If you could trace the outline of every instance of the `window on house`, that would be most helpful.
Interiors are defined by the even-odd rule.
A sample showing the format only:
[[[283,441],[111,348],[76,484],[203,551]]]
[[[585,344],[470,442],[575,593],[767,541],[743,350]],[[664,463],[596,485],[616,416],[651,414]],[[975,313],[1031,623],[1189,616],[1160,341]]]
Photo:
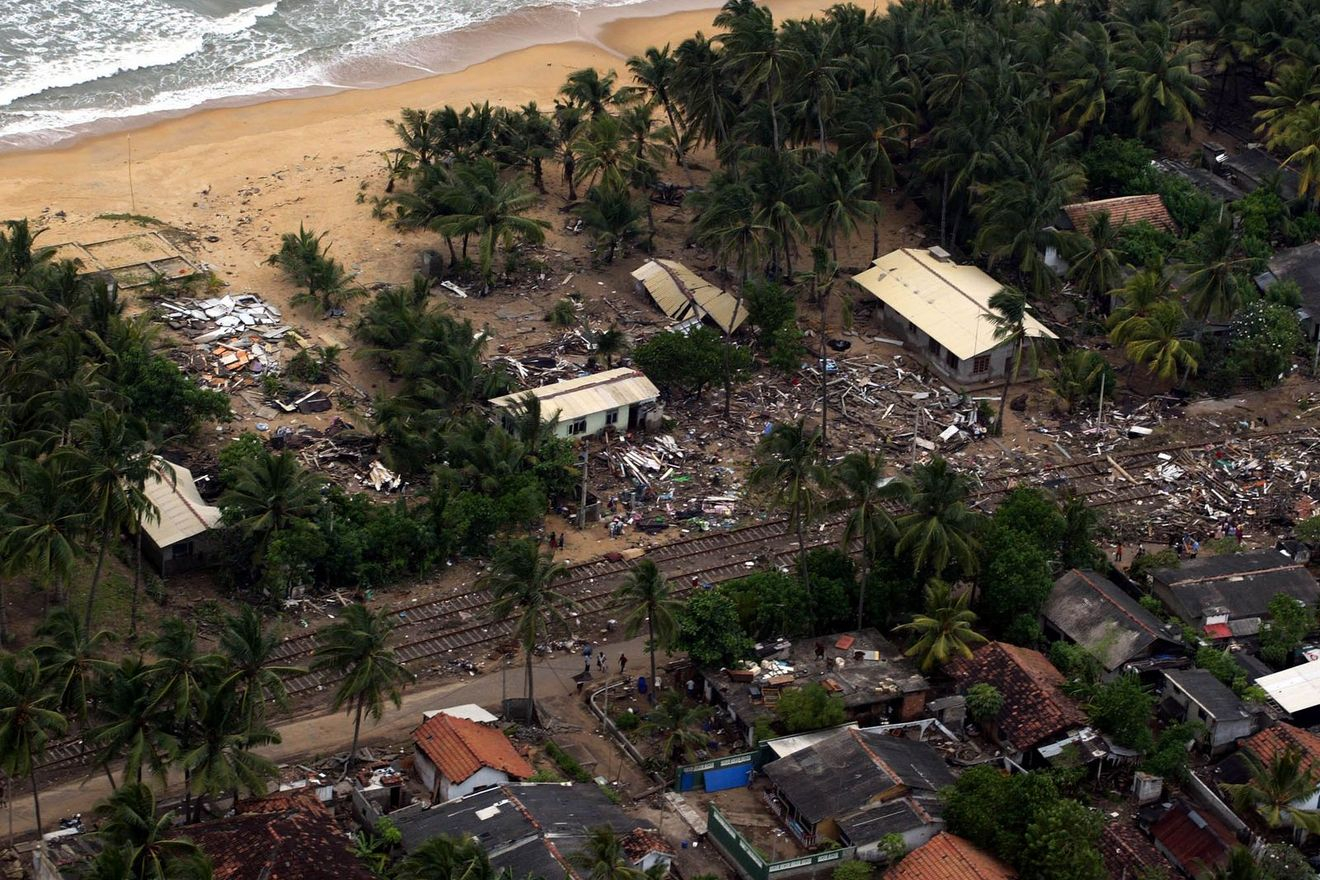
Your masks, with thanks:
[[[174,545],[171,552],[171,557],[176,558],[191,557],[194,553],[194,545],[193,541],[189,540]]]
[[[584,434],[587,429],[587,424],[586,419],[579,419],[570,423],[568,432],[570,436],[574,436]]]
[[[961,360],[951,351],[946,353],[946,362],[949,367],[954,370],[958,369]]]
[[[987,354],[975,356],[973,360],[972,374],[982,374],[989,373],[991,362],[991,356]]]
[[[934,355],[938,355],[942,350],[942,346],[933,338],[928,338],[928,351]]]
[[[617,424],[619,419],[619,410],[609,411],[606,415],[605,422],[606,426],[612,426]]]
[[[908,320],[907,325],[907,329],[909,333],[914,333],[917,331],[917,327],[914,322]]]

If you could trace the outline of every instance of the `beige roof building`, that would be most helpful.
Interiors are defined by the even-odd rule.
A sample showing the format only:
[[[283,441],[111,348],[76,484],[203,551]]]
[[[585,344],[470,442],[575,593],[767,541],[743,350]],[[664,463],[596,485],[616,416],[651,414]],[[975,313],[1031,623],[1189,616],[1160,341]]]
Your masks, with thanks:
[[[746,307],[738,303],[737,297],[709,283],[680,262],[658,259],[645,263],[632,273],[641,288],[647,292],[664,313],[678,322],[692,318],[708,318],[726,332],[731,333],[737,330],[746,319]]]
[[[493,407],[511,414],[530,395],[540,401],[542,418],[547,421],[558,418],[557,432],[561,437],[596,433],[610,426],[621,432],[635,426],[643,408],[655,403],[659,397],[659,390],[643,373],[632,368],[622,367],[494,398],[489,402]]]
[[[144,484],[145,495],[158,512],[158,519],[144,518],[143,531],[150,544],[149,555],[158,568],[165,574],[191,567],[205,559],[197,540],[220,525],[221,509],[205,503],[197,489],[190,470],[157,456],[155,473]]]
[[[1006,345],[995,338],[995,325],[989,299],[1004,286],[975,266],[957,264],[940,248],[902,248],[878,258],[871,267],[855,276],[853,281],[878,300],[887,323],[904,335],[914,351],[942,372],[959,381],[972,382],[1002,377],[1012,356]],[[1056,335],[1034,318],[1028,316],[1026,326],[1029,337],[1051,339]]]

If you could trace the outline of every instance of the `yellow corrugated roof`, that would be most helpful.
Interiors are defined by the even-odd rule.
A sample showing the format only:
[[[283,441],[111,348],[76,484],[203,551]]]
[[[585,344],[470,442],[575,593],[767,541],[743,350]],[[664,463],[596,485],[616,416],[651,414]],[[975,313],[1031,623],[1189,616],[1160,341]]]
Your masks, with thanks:
[[[675,320],[683,320],[692,316],[709,317],[722,329],[730,333],[736,331],[746,319],[746,307],[739,305],[736,297],[713,285],[679,262],[665,259],[658,259],[647,262],[633,272],[632,276],[642,284],[663,312]]]
[[[505,408],[517,406],[528,393],[540,400],[542,416],[547,421],[557,416],[562,423],[641,402],[652,401],[659,397],[659,390],[641,371],[625,367],[554,383],[492,399],[490,405]]]
[[[961,360],[966,360],[996,347],[995,327],[988,301],[1003,285],[976,267],[945,262],[925,249],[903,248],[882,256],[870,268],[852,278],[857,284],[914,324]],[[1027,335],[1040,338],[1056,338],[1054,334],[1036,319],[1027,317]]]
[[[157,521],[144,517],[143,528],[156,546],[163,548],[199,535],[219,525],[221,518],[221,509],[206,504],[198,493],[189,470],[157,456],[157,469],[145,483],[144,490],[147,498],[160,513]],[[165,472],[166,467],[174,476],[172,484]]]

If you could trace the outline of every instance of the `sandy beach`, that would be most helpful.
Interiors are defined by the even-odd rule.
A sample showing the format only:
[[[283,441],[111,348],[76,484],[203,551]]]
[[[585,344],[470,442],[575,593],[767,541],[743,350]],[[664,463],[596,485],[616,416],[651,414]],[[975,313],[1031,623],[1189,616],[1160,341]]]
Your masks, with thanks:
[[[278,273],[260,263],[278,244],[279,235],[303,224],[329,232],[334,254],[356,271],[362,284],[405,281],[412,273],[419,239],[404,239],[370,214],[370,205],[357,203],[358,192],[379,195],[386,175],[379,154],[395,145],[385,121],[405,106],[465,105],[476,100],[515,106],[533,100],[548,108],[568,72],[587,66],[617,70],[626,81],[625,60],[651,45],[676,44],[700,29],[709,32],[716,7],[652,14],[674,8],[672,0],[654,2],[537,22],[530,33],[526,22],[491,25],[465,42],[469,53],[534,42],[448,73],[391,86],[193,112],[133,130],[86,137],[62,148],[0,154],[0,217],[28,217],[48,230],[41,242],[92,241],[138,230],[135,225],[95,219],[99,213],[131,213],[150,216],[196,236],[197,256],[238,289],[280,288]],[[818,0],[776,0],[770,3],[778,18],[804,17],[828,5]]]

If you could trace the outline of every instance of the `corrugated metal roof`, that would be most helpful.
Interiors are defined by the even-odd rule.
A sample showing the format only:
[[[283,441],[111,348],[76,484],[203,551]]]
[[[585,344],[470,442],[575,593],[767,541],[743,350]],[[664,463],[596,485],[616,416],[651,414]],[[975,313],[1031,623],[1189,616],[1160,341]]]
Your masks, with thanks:
[[[147,498],[159,512],[159,520],[144,518],[143,527],[146,534],[157,547],[164,548],[196,536],[218,526],[221,519],[221,509],[206,504],[197,490],[189,470],[157,456],[157,470],[145,483],[144,490]],[[168,478],[171,471],[173,475],[173,482]]]
[[[681,263],[671,260],[658,259],[647,262],[630,274],[642,284],[655,302],[670,318],[681,321],[695,316],[708,317],[723,330],[729,333],[736,331],[746,319],[746,306],[739,304],[737,297],[711,284]]]
[[[540,400],[542,416],[546,421],[558,417],[561,423],[639,403],[656,400],[660,395],[656,386],[640,371],[624,367],[547,385],[495,398],[489,402],[493,407],[508,408],[516,406],[529,394]]]
[[[1256,684],[1265,690],[1267,694],[1287,712],[1295,713],[1320,705],[1320,661],[1306,663],[1257,679]]]
[[[912,323],[962,361],[994,349],[998,344],[989,299],[1004,286],[976,267],[942,261],[925,249],[903,248],[884,255],[875,261],[872,267],[853,277],[854,282]],[[1056,338],[1054,334],[1036,319],[1027,317],[1027,335],[1038,338]]]

